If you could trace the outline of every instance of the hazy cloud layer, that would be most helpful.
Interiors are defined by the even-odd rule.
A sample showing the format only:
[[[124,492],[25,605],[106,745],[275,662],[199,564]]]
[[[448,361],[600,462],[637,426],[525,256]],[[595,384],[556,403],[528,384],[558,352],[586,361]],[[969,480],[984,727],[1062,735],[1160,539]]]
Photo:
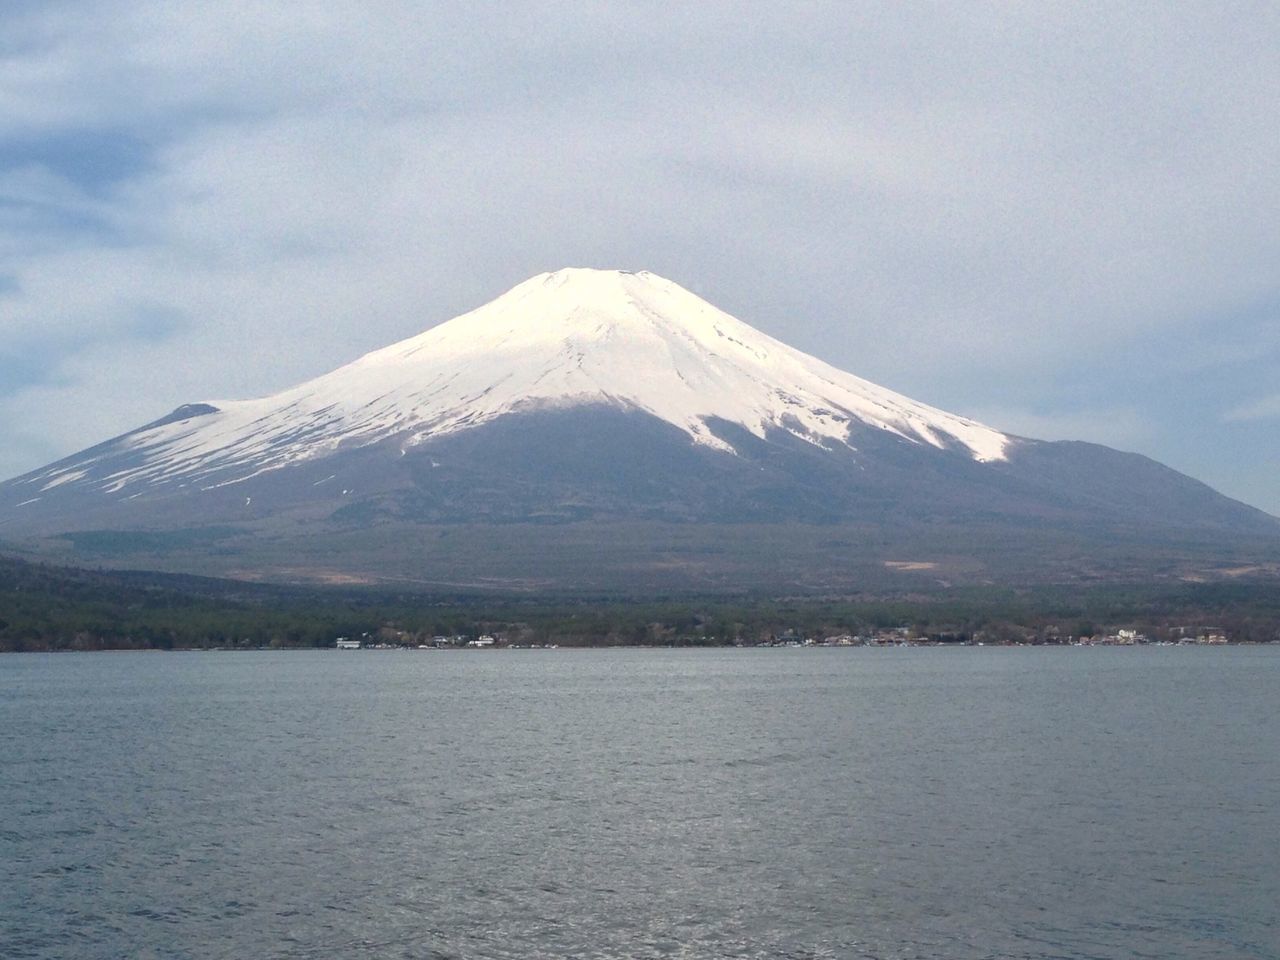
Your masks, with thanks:
[[[0,15],[0,441],[0,473],[14,474],[153,418],[186,401],[268,393],[456,315],[538,271],[582,264],[650,269],[676,280],[760,328],[865,377],[1012,431],[1091,439],[1142,451],[1272,511],[1279,511],[1280,183],[1273,166],[1280,130],[1280,15],[1274,5],[1010,5],[788,4],[782,12],[737,4],[519,4],[313,3],[7,3]]]

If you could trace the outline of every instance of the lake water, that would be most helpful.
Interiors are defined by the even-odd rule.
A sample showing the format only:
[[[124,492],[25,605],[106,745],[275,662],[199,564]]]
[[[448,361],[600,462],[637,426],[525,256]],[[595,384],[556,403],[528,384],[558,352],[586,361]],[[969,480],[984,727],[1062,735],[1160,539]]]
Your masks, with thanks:
[[[11,655],[0,657],[0,950],[3,958],[836,957],[913,958],[1280,958],[1280,649],[926,649],[332,652]]]

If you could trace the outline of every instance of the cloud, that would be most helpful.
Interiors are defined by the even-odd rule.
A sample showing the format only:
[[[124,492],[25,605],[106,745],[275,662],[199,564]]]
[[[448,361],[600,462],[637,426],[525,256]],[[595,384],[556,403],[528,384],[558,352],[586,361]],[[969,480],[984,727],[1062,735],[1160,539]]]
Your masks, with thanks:
[[[1276,419],[1280,419],[1280,394],[1273,394],[1236,407],[1226,412],[1223,416],[1223,420],[1229,423]]]
[[[32,360],[7,380],[1,414],[33,416],[62,453],[192,400],[265,394],[467,310],[537,271],[573,264],[648,268],[677,280],[753,324],[845,368],[944,407],[993,410],[1031,432],[1100,428],[1062,371],[1087,380],[1099,362],[1213,375],[1256,341],[1232,311],[1280,299],[1280,186],[1270,159],[1279,136],[1280,15],[1265,6],[1226,14],[1213,9],[803,4],[746,15],[738,4],[707,2],[684,9],[624,2],[568,7],[403,2],[181,5],[142,1],[25,4],[9,12],[0,50],[0,274],[12,279],[0,297],[0,341]],[[184,321],[147,347],[116,337],[123,304],[147,304]],[[1164,429],[1140,403],[1105,435],[1160,456]],[[1221,405],[1184,413],[1217,425],[1222,408],[1248,403],[1243,384],[1223,381]],[[0,461],[10,472],[37,465],[26,448]]]
[[[77,381],[67,373],[68,364],[78,358],[99,353],[105,349],[135,350],[141,345],[162,343],[178,334],[186,320],[167,307],[143,303],[121,305],[113,322],[96,330],[90,335],[72,336],[56,327],[41,334],[31,334],[19,341],[0,345],[0,400],[25,391],[35,386],[50,388],[64,387]]]

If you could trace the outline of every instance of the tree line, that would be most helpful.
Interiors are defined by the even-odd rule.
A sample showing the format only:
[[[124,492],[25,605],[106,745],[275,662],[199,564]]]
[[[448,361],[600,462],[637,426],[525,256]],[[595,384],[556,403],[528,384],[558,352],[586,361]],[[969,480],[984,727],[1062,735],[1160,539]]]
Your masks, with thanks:
[[[141,573],[73,569],[0,557],[0,651],[294,647],[329,647],[342,635],[412,645],[439,636],[473,638],[489,633],[516,644],[693,646],[761,643],[787,636],[818,638],[905,628],[914,637],[961,641],[981,639],[990,643],[1043,643],[1128,627],[1160,640],[1188,629],[1216,627],[1238,642],[1280,642],[1280,594],[1268,583],[1179,584],[1127,584],[1018,590],[973,588],[903,596],[825,597],[712,596],[659,598],[408,594],[369,589],[279,587]]]

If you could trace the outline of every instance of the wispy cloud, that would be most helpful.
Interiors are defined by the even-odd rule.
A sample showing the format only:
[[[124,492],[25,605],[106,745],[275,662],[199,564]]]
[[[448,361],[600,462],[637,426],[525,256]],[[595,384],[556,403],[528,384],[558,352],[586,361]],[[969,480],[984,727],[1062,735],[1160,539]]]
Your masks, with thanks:
[[[40,334],[29,334],[17,341],[0,345],[0,400],[25,391],[34,386],[49,388],[71,386],[76,380],[68,372],[68,365],[76,359],[108,348],[131,347],[147,344],[161,344],[177,335],[186,323],[185,319],[170,308],[144,303],[135,303],[119,307],[114,322],[97,328],[88,336],[53,327]]]
[[[1280,419],[1280,393],[1276,393],[1236,407],[1226,412],[1223,417],[1224,421],[1229,423],[1276,419]]]

